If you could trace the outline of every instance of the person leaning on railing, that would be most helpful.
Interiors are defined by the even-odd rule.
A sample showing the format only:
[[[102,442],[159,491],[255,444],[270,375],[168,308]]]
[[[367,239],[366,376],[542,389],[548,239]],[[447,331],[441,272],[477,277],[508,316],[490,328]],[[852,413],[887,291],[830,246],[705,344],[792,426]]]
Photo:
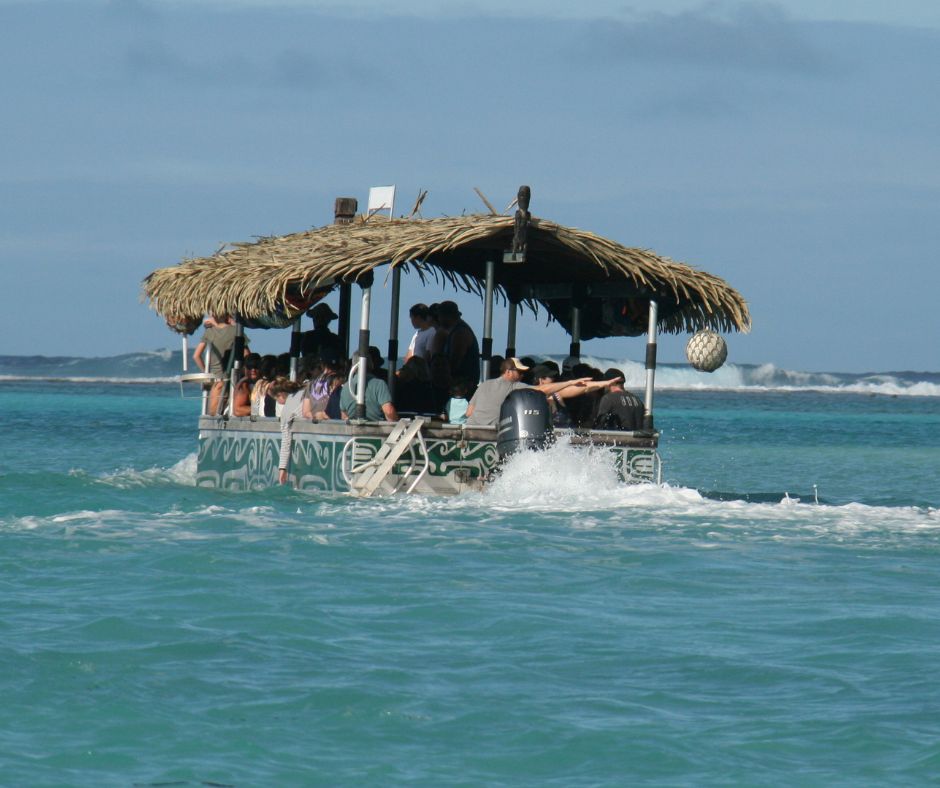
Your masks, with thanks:
[[[281,485],[287,482],[292,440],[290,428],[293,421],[302,417],[302,412],[304,397],[304,384],[285,377],[279,377],[270,385],[269,392],[281,406],[280,423],[282,436],[279,459],[278,481]]]

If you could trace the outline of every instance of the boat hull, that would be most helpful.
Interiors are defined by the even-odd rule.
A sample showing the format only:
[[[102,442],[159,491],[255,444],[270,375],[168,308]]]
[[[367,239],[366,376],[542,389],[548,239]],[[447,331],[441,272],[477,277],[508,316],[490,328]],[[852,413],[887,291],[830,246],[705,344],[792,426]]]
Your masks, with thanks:
[[[203,416],[199,423],[199,447],[196,482],[198,486],[241,491],[262,489],[276,484],[282,435],[277,419],[219,418]],[[295,423],[291,429],[291,455],[289,478],[291,485],[303,491],[344,493],[350,491],[349,467],[366,462],[378,452],[393,425],[386,422],[351,423],[339,421]],[[422,429],[428,464],[413,491],[421,494],[450,495],[482,489],[499,465],[495,429],[471,428],[434,423]],[[604,445],[611,453],[618,475],[626,482],[659,482],[658,435],[636,436],[631,433],[593,432],[572,434],[572,444]],[[406,489],[417,479],[424,464],[423,453],[416,457],[408,452],[395,465],[385,489]]]

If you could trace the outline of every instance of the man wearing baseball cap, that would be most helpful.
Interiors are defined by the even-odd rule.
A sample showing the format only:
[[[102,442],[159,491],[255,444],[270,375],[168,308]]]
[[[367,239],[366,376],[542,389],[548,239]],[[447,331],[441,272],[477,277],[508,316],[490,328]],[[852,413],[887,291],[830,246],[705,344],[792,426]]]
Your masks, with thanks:
[[[480,383],[468,406],[466,426],[496,426],[503,401],[514,390],[526,388],[535,388],[547,396],[570,386],[584,386],[589,379],[570,380],[561,382],[548,382],[530,387],[521,382],[523,372],[530,369],[515,357],[511,357],[502,362],[500,377]]]
[[[324,353],[334,354],[338,355],[340,347],[339,336],[329,330],[329,323],[339,317],[328,304],[320,302],[306,312],[313,320],[313,329],[303,333],[301,341],[301,353],[303,357],[318,358]]]

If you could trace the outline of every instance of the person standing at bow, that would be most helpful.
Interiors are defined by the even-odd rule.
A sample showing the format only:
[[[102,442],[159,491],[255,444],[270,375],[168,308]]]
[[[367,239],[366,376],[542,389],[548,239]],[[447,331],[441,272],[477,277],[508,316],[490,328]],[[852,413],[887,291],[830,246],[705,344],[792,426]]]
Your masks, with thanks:
[[[230,356],[235,343],[236,327],[234,319],[228,314],[214,314],[207,322],[203,337],[194,350],[193,361],[202,372],[207,372],[217,378],[210,389],[208,408],[208,415],[218,415],[221,398],[225,383],[225,377],[229,367]],[[248,341],[246,337],[244,352],[248,352]],[[205,356],[208,349],[208,367]]]

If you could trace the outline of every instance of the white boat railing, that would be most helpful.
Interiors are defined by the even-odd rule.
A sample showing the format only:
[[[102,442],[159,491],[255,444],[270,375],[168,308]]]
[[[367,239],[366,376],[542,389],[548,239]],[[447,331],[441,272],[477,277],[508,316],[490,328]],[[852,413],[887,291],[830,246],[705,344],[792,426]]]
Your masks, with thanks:
[[[197,397],[186,395],[185,384],[191,384],[196,383],[200,384],[200,396],[202,400],[201,415],[207,415],[209,391],[211,384],[217,380],[216,376],[208,372],[188,372],[188,366],[186,362],[186,354],[188,350],[184,336],[183,374],[179,376],[180,393],[182,399],[193,399]],[[204,359],[204,369],[208,370],[211,350],[207,344]]]

